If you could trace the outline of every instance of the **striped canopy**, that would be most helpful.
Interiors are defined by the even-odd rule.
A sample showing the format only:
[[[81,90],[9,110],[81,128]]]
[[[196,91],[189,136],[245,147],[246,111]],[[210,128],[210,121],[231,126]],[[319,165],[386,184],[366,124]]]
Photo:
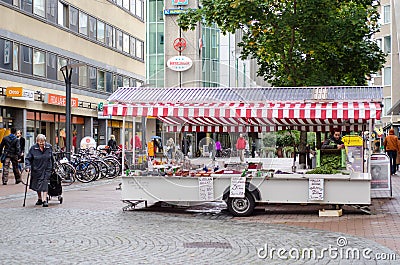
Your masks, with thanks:
[[[167,131],[208,132],[264,132],[289,129],[294,130],[317,131],[330,131],[334,126],[344,131],[355,131],[368,130],[367,125],[368,121],[381,120],[381,102],[362,100],[339,101],[307,100],[309,101],[257,102],[225,102],[191,103],[164,103],[160,102],[150,103],[139,102],[128,104],[108,104],[104,106],[104,115],[121,116],[149,116],[156,117],[164,122]]]

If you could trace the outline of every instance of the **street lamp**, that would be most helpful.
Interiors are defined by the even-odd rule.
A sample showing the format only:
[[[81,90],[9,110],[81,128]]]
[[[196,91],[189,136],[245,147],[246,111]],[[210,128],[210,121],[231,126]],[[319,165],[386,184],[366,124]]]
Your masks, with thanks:
[[[72,70],[73,68],[77,68],[86,65],[83,63],[76,63],[72,64],[68,64],[60,68],[60,70],[62,73],[65,81],[66,89],[66,146],[66,154],[68,159],[70,159],[71,149],[71,98]]]

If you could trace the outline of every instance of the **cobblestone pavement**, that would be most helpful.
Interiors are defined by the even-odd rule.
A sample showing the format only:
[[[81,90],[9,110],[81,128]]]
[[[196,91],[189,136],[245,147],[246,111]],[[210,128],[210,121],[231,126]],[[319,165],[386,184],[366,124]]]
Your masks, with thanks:
[[[12,178],[8,186],[0,186],[0,221],[3,225],[0,237],[0,264],[190,264],[399,264],[400,256],[395,254],[398,249],[391,249],[369,236],[366,229],[379,234],[378,226],[394,215],[398,215],[397,208],[388,211],[379,202],[374,210],[378,214],[370,215],[350,212],[339,218],[320,218],[314,209],[292,211],[290,208],[282,209],[267,207],[267,211],[259,210],[254,217],[246,218],[232,218],[229,213],[204,209],[188,211],[170,208],[130,211],[125,212],[121,210],[123,204],[119,201],[120,191],[116,190],[119,180],[104,180],[86,184],[77,183],[63,189],[64,202],[60,205],[56,197],[51,200],[48,208],[34,205],[37,196],[30,190],[27,195],[26,208],[22,207],[24,185],[14,185]],[[348,223],[363,223],[362,231],[356,230],[350,231]],[[382,233],[396,237],[400,234],[397,226]],[[341,226],[343,221],[345,229],[338,231],[336,225]],[[391,199],[392,206],[397,207],[395,199]],[[288,257],[284,259],[278,256],[279,247],[281,256]],[[312,258],[307,258],[310,252]],[[317,258],[313,258],[313,252]]]

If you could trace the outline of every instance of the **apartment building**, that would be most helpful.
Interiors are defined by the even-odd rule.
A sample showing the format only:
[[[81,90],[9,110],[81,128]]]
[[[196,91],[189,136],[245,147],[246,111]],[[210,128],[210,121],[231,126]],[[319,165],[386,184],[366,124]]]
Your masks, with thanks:
[[[376,74],[372,80],[372,84],[383,86],[384,100],[384,108],[382,120],[382,127],[389,127],[393,125],[398,128],[400,125],[400,74],[400,59],[399,55],[400,39],[400,1],[396,0],[381,0],[378,8],[380,15],[380,32],[375,34],[374,38],[383,51],[387,54],[386,62],[383,68]]]
[[[67,65],[76,67],[72,69],[72,92],[71,96],[72,108],[72,131],[76,131],[79,139],[85,136],[92,136],[100,144],[105,144],[110,134],[114,134],[120,140],[122,122],[104,117],[98,110],[112,92],[122,86],[140,86],[145,81],[145,25],[144,21],[145,7],[144,0],[5,0],[0,0],[0,126],[3,134],[5,129],[12,127],[23,130],[29,148],[38,133],[44,133],[52,145],[58,144],[58,140],[65,127],[65,96],[66,86],[61,67]]]

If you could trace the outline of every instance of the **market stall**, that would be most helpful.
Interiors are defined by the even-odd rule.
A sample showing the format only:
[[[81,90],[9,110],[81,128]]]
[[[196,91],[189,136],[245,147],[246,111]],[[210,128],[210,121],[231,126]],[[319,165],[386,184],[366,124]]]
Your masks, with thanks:
[[[381,111],[382,87],[318,87],[296,88],[151,88],[120,88],[107,100],[111,103],[104,106],[104,115],[155,117],[163,122],[166,131],[177,132],[263,132],[283,130],[293,130],[323,132],[331,131],[334,127],[349,132],[372,131],[375,121],[380,119]],[[185,168],[181,165],[182,169],[161,169],[153,168],[144,172],[135,172],[127,176],[122,176],[122,200],[133,206],[144,201],[146,205],[161,201],[182,205],[191,205],[209,201],[226,201],[229,209],[234,215],[242,216],[251,214],[256,203],[303,203],[365,205],[370,204],[370,187],[371,177],[368,167],[361,172],[346,170],[333,174],[305,174],[308,172],[286,172],[277,175],[278,168],[268,168],[268,165],[252,168],[253,163],[230,168],[219,168],[215,171],[211,170]]]

